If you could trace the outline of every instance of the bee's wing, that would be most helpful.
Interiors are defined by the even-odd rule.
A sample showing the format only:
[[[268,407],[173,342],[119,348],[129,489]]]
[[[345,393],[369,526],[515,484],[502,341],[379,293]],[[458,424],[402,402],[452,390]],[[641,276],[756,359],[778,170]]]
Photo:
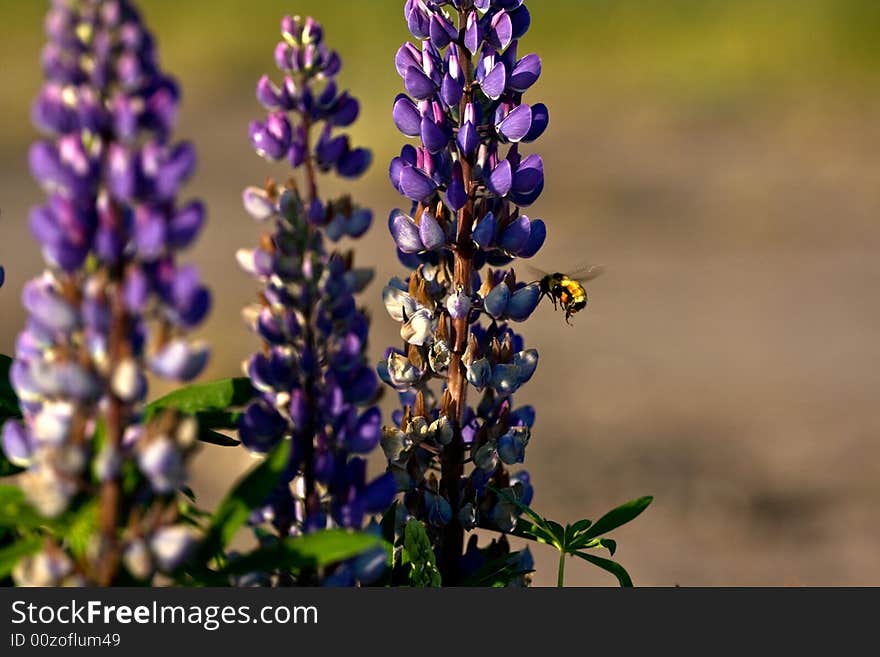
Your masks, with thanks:
[[[605,267],[598,265],[587,265],[589,266],[582,267],[568,274],[569,278],[576,280],[582,283],[585,283],[594,280],[605,272]]]
[[[518,267],[519,266],[523,267],[535,280],[540,280],[544,278],[548,275],[548,272],[529,264],[523,263],[518,263]]]

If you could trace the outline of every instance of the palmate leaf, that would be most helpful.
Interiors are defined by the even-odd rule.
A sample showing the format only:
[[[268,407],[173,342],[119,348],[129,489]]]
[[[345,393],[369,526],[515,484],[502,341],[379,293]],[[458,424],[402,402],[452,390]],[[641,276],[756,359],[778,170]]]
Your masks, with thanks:
[[[213,515],[203,546],[203,556],[208,559],[214,556],[228,544],[238,530],[247,520],[251,512],[266,500],[288,466],[291,448],[291,441],[283,440],[266,456],[265,460],[243,477],[221,503]]]
[[[248,378],[239,377],[192,385],[177,390],[147,405],[145,415],[148,420],[161,410],[166,409],[174,409],[184,414],[193,415],[205,413],[226,413],[230,409],[243,406],[249,402],[254,396],[254,391]],[[215,429],[220,425],[214,425]]]
[[[268,546],[259,548],[230,562],[221,572],[226,575],[243,574],[257,570],[262,571],[282,570],[287,572],[303,568],[319,568],[350,559],[381,545],[386,545],[386,549],[391,549],[381,538],[372,534],[334,529],[331,529],[287,539]]]
[[[584,538],[593,538],[609,532],[633,520],[639,515],[650,505],[653,500],[653,496],[644,496],[628,502],[614,509],[603,516],[588,528],[582,535]]]

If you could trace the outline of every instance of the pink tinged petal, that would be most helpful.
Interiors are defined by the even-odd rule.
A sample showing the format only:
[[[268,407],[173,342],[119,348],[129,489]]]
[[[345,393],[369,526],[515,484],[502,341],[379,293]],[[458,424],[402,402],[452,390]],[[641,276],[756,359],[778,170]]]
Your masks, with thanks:
[[[151,360],[151,369],[158,375],[164,378],[183,381],[189,381],[195,378],[201,373],[208,361],[209,351],[205,343],[190,343],[180,338],[169,343],[157,354]]]
[[[3,452],[8,460],[14,465],[21,467],[27,467],[30,463],[34,447],[33,442],[27,430],[22,424],[15,420],[10,420],[6,421],[3,427],[2,438],[2,444]]]
[[[255,187],[247,187],[243,193],[242,198],[245,211],[253,218],[257,221],[262,222],[270,218],[276,214],[276,209],[275,204],[269,197],[267,192],[263,189]]]
[[[490,30],[487,36],[488,42],[497,50],[504,50],[513,41],[513,27],[511,19],[507,12],[502,10],[494,16],[490,25]]]
[[[542,71],[542,62],[540,57],[535,54],[529,54],[519,60],[513,70],[510,77],[509,85],[514,91],[523,92],[527,90],[536,83],[540,76]]]
[[[444,130],[428,117],[424,117],[421,122],[420,131],[421,138],[424,145],[430,153],[435,154],[444,149],[449,144],[449,136]]]
[[[495,63],[494,67],[486,75],[481,83],[481,87],[486,96],[493,100],[498,100],[504,92],[507,81],[507,77],[506,68],[501,61]]]
[[[465,47],[472,55],[477,53],[481,42],[478,16],[476,11],[471,11],[467,17],[464,38],[464,43]]]
[[[510,192],[512,185],[512,169],[509,161],[505,159],[500,162],[490,174],[486,184],[489,190],[497,196],[502,197],[506,196]]]
[[[395,66],[401,78],[405,78],[407,70],[412,67],[421,68],[421,54],[414,44],[407,42],[398,49],[395,58]]]
[[[424,245],[421,240],[418,228],[410,217],[402,213],[398,212],[393,217],[391,221],[391,232],[395,242],[400,250],[406,253],[417,253],[424,250]]]
[[[422,215],[419,227],[419,234],[425,249],[430,251],[437,250],[446,244],[446,237],[443,229],[433,215],[426,210]]]
[[[531,107],[526,104],[522,104],[511,111],[496,127],[497,131],[510,142],[518,142],[524,138],[528,133],[531,127],[532,117]]]

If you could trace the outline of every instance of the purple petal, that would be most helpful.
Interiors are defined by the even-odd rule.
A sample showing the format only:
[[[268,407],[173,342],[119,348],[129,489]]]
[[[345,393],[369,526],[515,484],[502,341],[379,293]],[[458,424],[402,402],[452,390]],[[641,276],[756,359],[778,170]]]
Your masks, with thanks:
[[[506,283],[502,282],[491,290],[484,300],[484,308],[493,318],[498,319],[502,317],[505,313],[510,299],[510,289]]]
[[[531,224],[529,239],[518,252],[516,255],[522,258],[530,258],[534,257],[544,244],[547,236],[547,229],[545,223],[541,220],[534,220]]]
[[[536,83],[540,76],[542,71],[542,62],[540,57],[535,54],[529,54],[522,58],[515,66],[510,76],[509,87],[515,91],[524,92]]]
[[[433,215],[430,212],[426,211],[422,213],[419,229],[419,235],[425,249],[432,251],[444,246],[446,242],[446,237],[443,229]]]
[[[532,106],[532,125],[527,135],[522,140],[523,142],[530,143],[541,137],[546,130],[549,124],[549,112],[547,107],[542,102]]]
[[[435,84],[420,68],[410,67],[406,72],[404,82],[408,93],[414,98],[418,100],[424,100],[433,96],[437,89]]]
[[[528,242],[531,229],[531,223],[528,217],[524,215],[520,215],[516,220],[504,229],[499,240],[499,246],[510,253],[515,254]]]
[[[443,101],[448,107],[457,107],[463,95],[463,86],[461,82],[457,80],[447,73],[444,77],[441,86],[441,90],[440,94]]]
[[[512,39],[521,39],[528,31],[530,26],[531,20],[530,14],[525,4],[521,4],[518,8],[509,11],[509,15],[512,23]]]
[[[471,11],[468,15],[466,23],[466,27],[464,37],[464,47],[473,55],[477,53],[481,42],[479,21],[476,11]]]
[[[478,223],[472,234],[473,240],[483,249],[489,249],[494,243],[496,233],[497,225],[494,214],[490,212],[484,217]]]
[[[446,131],[427,116],[422,119],[420,129],[421,138],[424,145],[430,153],[435,154],[444,149],[449,144],[449,137]]]
[[[512,320],[518,322],[525,321],[533,312],[541,299],[540,284],[533,283],[515,291],[511,297],[506,310],[506,315]]]
[[[522,104],[511,111],[496,127],[497,131],[510,142],[517,142],[527,135],[531,127],[532,119],[532,115],[530,106],[526,104]]]
[[[514,176],[512,188],[515,193],[522,194],[528,194],[543,184],[544,178],[543,160],[538,154],[531,154],[521,162]]]
[[[487,38],[488,43],[494,48],[499,51],[504,50],[513,41],[513,27],[511,19],[506,11],[501,11],[492,18],[491,26]]]
[[[470,157],[476,150],[479,145],[479,137],[475,125],[471,122],[466,122],[459,131],[457,138],[458,145],[462,152],[466,157]]]
[[[512,169],[509,161],[505,159],[501,161],[495,169],[490,174],[486,183],[489,190],[497,196],[502,197],[506,196],[512,188]]]
[[[422,119],[419,111],[415,103],[406,95],[400,94],[395,101],[392,112],[392,116],[395,124],[399,131],[403,134],[410,137],[418,137],[421,133],[421,123]]]
[[[151,368],[155,373],[164,378],[183,381],[190,381],[199,375],[207,363],[209,352],[206,346],[195,344],[191,344],[181,339],[177,339],[165,346],[151,361]]]
[[[403,195],[415,201],[420,202],[425,200],[433,194],[436,189],[436,183],[422,171],[413,167],[404,167],[400,173],[400,180],[399,178],[400,189]]]
[[[337,171],[340,176],[347,178],[355,178],[361,176],[371,164],[372,158],[371,151],[363,148],[357,148],[345,154],[337,163]]]
[[[168,230],[169,244],[175,248],[185,248],[193,242],[204,224],[205,218],[205,206],[198,201],[190,203],[176,213],[169,223]]]
[[[401,78],[405,78],[407,70],[412,67],[419,69],[422,65],[421,54],[414,44],[407,42],[399,48],[395,56],[395,64],[398,72]]]
[[[393,211],[390,226],[392,236],[399,249],[405,253],[417,253],[424,250],[424,245],[421,240],[419,229],[412,220],[411,218],[399,211]]]
[[[2,444],[3,452],[8,460],[13,464],[20,467],[25,467],[29,464],[33,451],[33,442],[26,428],[16,420],[11,419],[6,421],[3,427],[2,438]]]
[[[484,78],[481,83],[481,87],[486,96],[493,100],[498,100],[504,92],[507,81],[507,77],[506,68],[501,61],[495,63],[494,67]]]
[[[446,196],[447,201],[452,210],[456,212],[465,206],[467,202],[467,195],[464,184],[461,164],[457,161],[453,167],[451,180],[448,186]]]

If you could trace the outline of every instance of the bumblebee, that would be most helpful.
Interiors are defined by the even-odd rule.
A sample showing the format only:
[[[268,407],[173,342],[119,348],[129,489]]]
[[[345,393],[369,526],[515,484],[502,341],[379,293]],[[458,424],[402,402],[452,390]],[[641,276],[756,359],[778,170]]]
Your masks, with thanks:
[[[565,322],[570,325],[570,318],[585,308],[588,302],[588,296],[584,284],[596,278],[602,273],[603,269],[597,266],[591,266],[570,275],[560,273],[546,274],[540,281],[540,290],[543,296],[548,297],[552,302],[555,310],[561,306],[565,313]]]

